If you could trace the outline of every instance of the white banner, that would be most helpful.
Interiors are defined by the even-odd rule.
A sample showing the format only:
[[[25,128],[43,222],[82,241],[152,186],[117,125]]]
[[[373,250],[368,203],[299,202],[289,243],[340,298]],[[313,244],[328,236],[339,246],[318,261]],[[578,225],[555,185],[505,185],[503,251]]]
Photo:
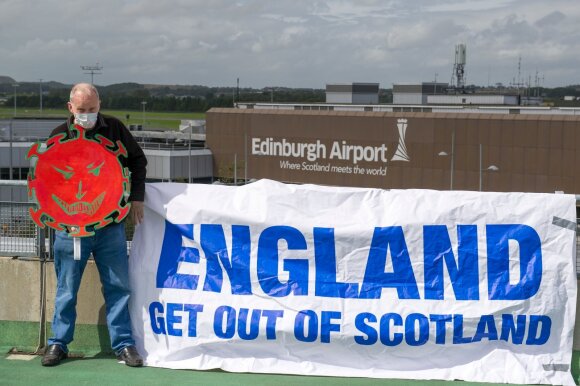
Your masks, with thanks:
[[[576,301],[575,244],[575,199],[574,195],[411,190],[390,190],[288,185],[266,180],[239,187],[158,183],[147,185],[145,222],[137,228],[131,251],[132,316],[135,340],[148,365],[178,369],[221,369],[225,371],[384,378],[431,379],[574,385],[570,370]]]

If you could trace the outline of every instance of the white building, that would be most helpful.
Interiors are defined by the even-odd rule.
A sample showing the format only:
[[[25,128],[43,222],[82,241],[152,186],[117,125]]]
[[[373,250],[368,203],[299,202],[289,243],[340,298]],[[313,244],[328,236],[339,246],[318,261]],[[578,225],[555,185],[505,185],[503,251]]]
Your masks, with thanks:
[[[448,105],[519,105],[519,98],[515,95],[469,94],[453,94],[451,95],[427,95],[427,104]]]
[[[348,104],[379,104],[379,83],[352,83],[348,84],[326,84],[326,103],[337,104],[343,103]]]
[[[516,95],[480,94],[472,94],[466,93],[454,94],[448,93],[449,85],[446,83],[425,82],[418,84],[393,84],[393,104],[398,105],[511,105],[519,105],[521,99]],[[537,105],[540,103],[529,103],[529,105]]]

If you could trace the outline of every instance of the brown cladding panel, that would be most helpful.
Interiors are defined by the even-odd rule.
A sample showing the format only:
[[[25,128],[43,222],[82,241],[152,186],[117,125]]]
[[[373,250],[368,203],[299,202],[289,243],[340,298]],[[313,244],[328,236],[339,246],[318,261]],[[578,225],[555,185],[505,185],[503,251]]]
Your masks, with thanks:
[[[538,133],[538,120],[529,120],[525,121],[524,120],[517,122],[516,126],[518,129],[515,135],[520,139],[519,144],[525,148],[532,148],[536,147],[536,140]]]
[[[501,176],[498,172],[494,172],[488,171],[490,172],[485,172],[482,176],[482,190],[485,191],[501,191],[500,186]]]
[[[574,177],[575,175],[574,162],[575,158],[574,155],[574,151],[569,149],[564,149],[562,152],[562,175],[565,177]]]
[[[536,185],[537,189],[536,192],[544,192],[548,191],[546,187],[550,186],[548,184],[549,180],[547,175],[537,175],[536,178]]]
[[[501,169],[503,174],[509,174],[513,172],[513,149],[507,149],[503,147],[502,147],[500,151],[500,155],[498,163],[498,166],[501,165]]]
[[[537,191],[536,184],[536,179],[534,175],[524,174],[524,182],[522,186],[522,191],[532,192],[536,192]]]
[[[500,169],[499,171],[493,174],[493,180],[494,184],[490,186],[492,190],[501,192],[510,191],[511,179],[511,175],[508,174],[504,169]]]
[[[478,173],[480,165],[479,163],[480,159],[480,151],[481,149],[483,167],[486,167],[487,158],[486,153],[488,148],[482,147],[480,148],[479,144],[475,141],[473,144],[466,146],[466,152],[465,162],[466,170],[471,171]]]
[[[551,121],[550,126],[550,147],[553,149],[563,149],[563,125],[562,121]]]
[[[460,119],[461,130],[459,130],[457,141],[457,145],[461,147],[462,146],[467,146],[479,143],[479,134],[477,125],[477,121],[470,120],[464,119]]]
[[[551,191],[548,192],[565,191],[564,186],[564,184],[562,178],[558,176],[548,176],[548,186],[549,186],[553,187]]]
[[[500,157],[501,151],[501,147],[497,146],[494,142],[494,145],[488,145],[487,150],[488,160],[488,164],[497,166],[501,168],[504,165],[501,165],[501,155]]]
[[[509,191],[526,191],[523,189],[524,183],[524,175],[519,173],[516,173],[511,175],[510,187]]]
[[[433,169],[422,168],[424,169],[419,169],[421,173],[420,184],[420,186],[435,186],[437,182],[436,181],[433,174]]]
[[[451,150],[450,146],[452,133],[455,126],[456,121],[451,121],[439,117],[432,119],[433,125],[433,132],[434,138],[433,143],[438,146],[439,151],[444,151],[450,154]]]
[[[431,169],[431,173],[433,180],[433,184],[427,186],[432,186],[433,189],[442,190],[448,190],[450,186],[450,170],[442,169]]]
[[[539,148],[548,149],[550,146],[550,122],[548,121],[543,121],[541,126],[538,127],[536,140],[535,145]]]
[[[473,190],[473,188],[468,186],[467,183],[467,172],[466,172],[462,170],[457,170],[457,168],[454,172],[454,190]]]
[[[537,162],[538,162],[538,150],[530,146],[523,149],[524,155],[523,159],[524,161],[523,168],[526,175],[534,176],[538,168]]]
[[[554,148],[552,147],[549,155],[548,164],[548,175],[554,177],[559,177],[557,178],[563,177],[563,171],[562,164],[563,152],[561,148]]]
[[[476,191],[479,190],[479,172],[477,171],[470,171],[466,173],[466,189],[468,190],[472,190]],[[485,190],[485,184],[482,189]]]
[[[422,169],[418,168],[411,168],[409,173],[410,187],[414,189],[419,188],[423,185],[421,183],[422,177]]]
[[[499,123],[498,124],[499,126],[502,134],[501,143],[503,147],[510,148],[514,146],[514,136],[513,132],[510,127],[509,123],[504,120],[503,120]]]
[[[502,134],[502,130],[501,125],[497,124],[491,124],[495,122],[491,121],[490,122],[488,129],[489,133],[488,139],[489,137],[489,143],[498,146],[501,142]]]
[[[549,156],[549,150],[545,148],[539,148],[536,153],[537,157],[537,163],[536,161],[537,168],[536,172],[538,175],[542,175],[547,176],[548,174]]]
[[[577,128],[574,127],[574,122],[566,121],[564,122],[563,123],[563,148],[568,150],[572,150],[575,149],[576,141],[575,139],[576,135]]]
[[[402,181],[404,180],[404,176],[405,174],[401,168],[394,166],[388,166],[387,169],[386,186],[394,188],[402,188],[404,187]]]

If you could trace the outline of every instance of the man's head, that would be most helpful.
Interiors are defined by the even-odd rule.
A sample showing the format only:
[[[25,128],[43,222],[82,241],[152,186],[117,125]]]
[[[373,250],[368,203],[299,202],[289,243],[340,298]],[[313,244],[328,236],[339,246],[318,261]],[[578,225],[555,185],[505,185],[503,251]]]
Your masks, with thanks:
[[[86,129],[91,129],[95,126],[97,119],[97,115],[100,109],[100,101],[97,89],[93,85],[86,83],[79,83],[72,88],[69,101],[67,105],[70,112],[75,118],[75,123]]]

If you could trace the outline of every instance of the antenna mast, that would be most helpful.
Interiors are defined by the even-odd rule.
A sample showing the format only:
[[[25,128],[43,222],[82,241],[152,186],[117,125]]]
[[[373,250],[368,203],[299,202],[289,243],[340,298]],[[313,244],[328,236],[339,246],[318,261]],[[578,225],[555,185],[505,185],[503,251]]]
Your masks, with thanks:
[[[521,77],[521,56],[519,56],[518,59],[517,78],[517,82],[515,78],[513,84],[512,82],[512,87],[515,87],[517,91],[517,94],[520,95],[521,93],[520,88],[524,86],[525,84],[522,82]]]
[[[462,43],[455,46],[455,61],[453,69],[452,79],[451,84],[456,90],[464,91],[465,85],[465,81],[464,74],[465,76],[466,54],[466,44]]]
[[[81,69],[89,72],[85,72],[85,74],[90,74],[91,76],[91,84],[94,84],[94,75],[98,75],[103,73],[100,72],[103,68],[97,61],[96,65],[92,66],[81,66]]]

